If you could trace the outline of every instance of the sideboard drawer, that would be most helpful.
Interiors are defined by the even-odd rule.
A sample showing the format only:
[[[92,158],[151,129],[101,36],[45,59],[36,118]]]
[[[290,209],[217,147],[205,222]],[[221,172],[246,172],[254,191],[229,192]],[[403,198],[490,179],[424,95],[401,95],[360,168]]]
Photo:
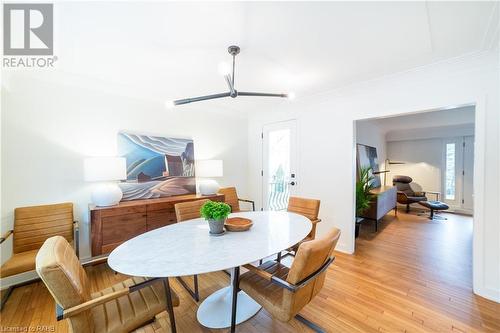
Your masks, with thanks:
[[[102,244],[105,245],[122,242],[145,232],[146,230],[146,213],[135,213],[133,214],[128,214],[106,217],[102,218]]]
[[[148,211],[147,216],[147,231],[153,230],[167,225],[172,224],[177,222],[175,212],[173,208],[167,208],[167,209],[152,211]]]

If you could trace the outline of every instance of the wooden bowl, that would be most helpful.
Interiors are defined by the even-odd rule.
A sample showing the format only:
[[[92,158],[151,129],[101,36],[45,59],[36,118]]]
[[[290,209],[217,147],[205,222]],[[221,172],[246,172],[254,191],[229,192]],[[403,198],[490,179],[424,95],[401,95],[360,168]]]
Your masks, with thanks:
[[[234,218],[228,218],[226,221],[225,226],[226,230],[234,232],[246,231],[250,229],[253,224],[251,220],[246,218],[236,217],[232,217]]]

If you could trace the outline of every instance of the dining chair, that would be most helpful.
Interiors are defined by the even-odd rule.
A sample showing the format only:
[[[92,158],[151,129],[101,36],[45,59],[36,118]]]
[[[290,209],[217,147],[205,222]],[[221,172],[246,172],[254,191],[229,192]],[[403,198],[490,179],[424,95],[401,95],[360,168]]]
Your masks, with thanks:
[[[201,216],[200,210],[203,205],[210,200],[207,199],[198,200],[179,203],[174,205],[177,221],[180,222],[192,219],[200,218]],[[177,279],[182,286],[187,290],[195,301],[199,303],[199,295],[198,276],[194,274],[193,278],[194,292],[181,277],[177,277]]]
[[[173,316],[173,307],[179,305],[179,298],[170,288],[167,279],[149,279],[134,277],[97,292],[91,293],[89,280],[86,273],[67,240],[60,236],[55,236],[46,240],[40,249],[36,257],[36,270],[42,280],[56,302],[56,310],[57,320],[67,319],[72,333],[127,333],[153,321],[156,315],[168,309],[172,331],[175,331],[175,320]]]
[[[306,237],[303,241],[307,241],[315,239],[316,231],[316,224],[322,221],[318,217],[320,206],[320,200],[315,199],[311,199],[299,197],[290,197],[288,202],[287,211],[299,214],[304,216],[311,220],[312,224],[312,229],[310,233]]]
[[[38,251],[46,239],[56,235],[63,236],[68,242],[72,243],[77,256],[79,251],[78,240],[78,223],[74,220],[72,203],[61,203],[56,204],[16,208],[14,211],[14,228],[0,238],[0,244],[4,243],[12,234],[13,241],[13,255],[0,267],[0,278],[4,278],[35,270],[35,258]],[[5,293],[0,304],[0,309],[2,308],[15,287],[28,284],[37,281],[38,277],[22,283],[10,286]]]
[[[246,199],[242,199],[238,197],[236,188],[234,187],[225,187],[227,188],[223,188],[219,189],[218,193],[226,195],[225,196],[225,202],[229,205],[231,206],[231,212],[235,213],[236,212],[241,212],[240,206],[240,202],[252,203],[252,211],[255,211],[255,202],[251,200]]]
[[[324,332],[320,327],[298,314],[321,290],[324,284],[327,269],[334,260],[333,252],[340,236],[340,229],[334,228],[321,237],[300,244],[294,260],[290,268],[287,267],[276,261],[268,261],[257,267],[249,264],[245,266],[249,271],[240,276],[234,284],[245,292],[279,320],[286,322],[294,317],[317,332]]]
[[[188,202],[176,203],[174,206],[177,222],[180,222],[192,219],[200,218],[201,216],[200,209],[205,203],[209,201],[208,199],[200,199],[202,200],[186,201]]]
[[[281,251],[277,255],[277,261],[280,262],[283,257],[290,256],[294,256],[297,251],[299,245],[303,242],[309,241],[315,239],[316,231],[316,224],[322,221],[318,217],[320,205],[320,200],[297,197],[290,197],[287,208],[288,212],[296,213],[302,215],[306,217],[310,220],[312,224],[312,228],[309,234],[302,240],[298,243],[286,250],[284,256]],[[259,260],[259,264],[262,264],[263,260]]]

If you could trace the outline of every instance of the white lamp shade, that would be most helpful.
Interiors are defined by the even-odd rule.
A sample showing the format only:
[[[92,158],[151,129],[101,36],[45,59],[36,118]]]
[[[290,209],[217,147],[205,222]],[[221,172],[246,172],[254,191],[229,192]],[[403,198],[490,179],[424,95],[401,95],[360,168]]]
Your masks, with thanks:
[[[125,158],[119,157],[94,157],[90,158],[86,158],[84,161],[84,175],[86,181],[113,181],[126,179],[126,162]]]
[[[223,175],[223,161],[221,160],[201,160],[196,162],[196,176],[201,177],[222,177]]]

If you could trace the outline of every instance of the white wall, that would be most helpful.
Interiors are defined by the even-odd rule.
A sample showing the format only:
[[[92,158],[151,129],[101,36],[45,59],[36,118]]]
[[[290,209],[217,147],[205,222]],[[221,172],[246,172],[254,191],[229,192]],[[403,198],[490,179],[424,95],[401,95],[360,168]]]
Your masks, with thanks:
[[[75,204],[76,217],[81,223],[81,257],[90,256],[89,243],[88,207],[91,185],[83,181],[83,158],[89,156],[116,155],[116,132],[123,130],[169,136],[190,137],[194,138],[196,159],[222,159],[224,163],[224,177],[218,181],[223,185],[235,185],[242,196],[247,194],[246,184],[247,166],[247,123],[245,119],[224,116],[211,109],[209,102],[199,112],[188,109],[165,110],[163,104],[104,92],[99,83],[89,84],[84,88],[80,85],[66,86],[36,79],[33,75],[12,75],[2,88],[1,167],[1,227],[2,233],[12,227],[13,209],[17,207],[69,201]],[[3,263],[11,254],[11,240],[2,245],[1,258]]]
[[[356,121],[355,129],[356,137],[356,144],[362,144],[374,147],[377,149],[377,154],[379,166],[379,170],[384,170],[384,163],[387,155],[386,150],[386,145],[385,132],[378,126],[372,121],[369,120],[365,121]],[[380,175],[382,185],[384,181],[384,174]]]
[[[441,192],[441,175],[442,165],[444,161],[443,154],[443,139],[432,138],[434,139],[426,139],[406,141],[387,142],[387,149],[389,158],[394,161],[404,161],[405,164],[396,164],[387,166],[391,173],[388,173],[388,183],[392,184],[392,179],[394,175],[407,175],[413,178],[413,182],[412,186],[420,186],[414,190],[433,191]],[[431,194],[430,198],[435,199]]]
[[[444,192],[442,179],[445,159],[444,158],[444,151],[446,139],[474,135],[474,124],[466,125],[424,128],[401,131],[395,130],[387,133],[386,138],[387,155],[390,160],[404,162],[404,164],[394,164],[387,167],[391,171],[387,174],[388,184],[392,184],[392,178],[396,175],[407,175],[413,177],[413,186],[417,186],[416,190]],[[434,195],[430,194],[429,199],[435,199]]]
[[[354,251],[354,165],[355,158],[353,120],[404,114],[472,103],[476,104],[476,136],[475,205],[476,209],[474,228],[474,291],[482,296],[500,301],[500,233],[498,207],[500,203],[499,153],[500,149],[498,133],[500,120],[498,92],[499,88],[498,77],[499,67],[497,53],[492,52],[472,55],[361,83],[309,98],[297,99],[294,104],[256,114],[249,125],[249,190],[261,204],[261,184],[259,171],[262,163],[260,134],[263,123],[288,119],[297,119],[300,155],[299,167],[301,180],[298,195],[317,197],[322,200],[320,214],[323,221],[318,227],[319,234],[333,226],[339,227],[343,232],[337,249],[350,253]]]

